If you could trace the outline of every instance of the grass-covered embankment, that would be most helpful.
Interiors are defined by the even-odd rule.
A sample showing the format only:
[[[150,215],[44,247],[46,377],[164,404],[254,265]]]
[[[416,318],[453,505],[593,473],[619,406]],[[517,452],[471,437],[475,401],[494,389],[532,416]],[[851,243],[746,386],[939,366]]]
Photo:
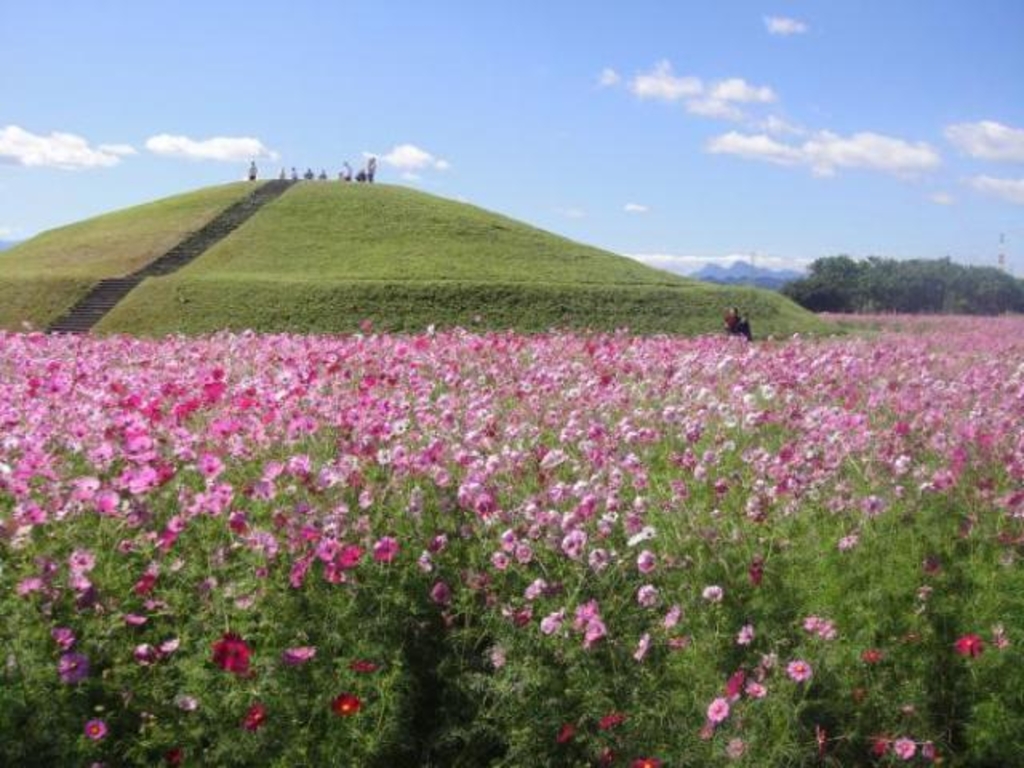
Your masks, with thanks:
[[[99,330],[157,334],[171,331],[208,332],[223,328],[303,332],[349,332],[368,319],[378,328],[396,331],[419,330],[431,325],[544,330],[552,327],[606,329],[625,328],[644,333],[667,332],[690,334],[718,331],[722,307],[737,303],[750,312],[759,335],[822,331],[827,326],[775,293],[701,284],[595,248],[576,243],[479,208],[398,187],[312,183],[298,185],[180,273],[143,284],[100,324]]]
[[[0,328],[19,328],[24,321],[39,327],[58,317],[100,280],[125,275],[145,265],[171,248],[192,232],[199,229],[230,205],[254,189],[248,183],[234,183],[199,190],[120,210],[45,232],[0,254]]]

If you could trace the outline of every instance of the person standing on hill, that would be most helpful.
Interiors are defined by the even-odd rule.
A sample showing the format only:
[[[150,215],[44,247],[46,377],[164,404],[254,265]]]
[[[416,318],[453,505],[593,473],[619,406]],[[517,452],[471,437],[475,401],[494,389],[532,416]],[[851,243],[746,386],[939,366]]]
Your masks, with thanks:
[[[351,165],[346,161],[343,164],[343,168],[342,177],[345,182],[351,182],[353,173]]]
[[[248,173],[248,177],[249,181],[256,181],[258,173],[257,167],[254,160],[251,161]]]
[[[371,156],[367,163],[366,175],[368,183],[373,183],[377,167],[377,160],[375,156]]]

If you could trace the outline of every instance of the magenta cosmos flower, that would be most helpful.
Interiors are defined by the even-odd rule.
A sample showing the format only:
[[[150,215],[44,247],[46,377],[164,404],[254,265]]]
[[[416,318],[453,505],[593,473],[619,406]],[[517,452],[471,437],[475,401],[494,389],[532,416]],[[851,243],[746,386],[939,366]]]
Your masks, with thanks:
[[[108,732],[108,728],[105,722],[101,719],[91,719],[84,725],[84,732],[87,738],[93,741],[98,741],[104,739]]]
[[[381,563],[391,563],[397,556],[400,548],[398,542],[394,537],[386,536],[378,540],[373,547],[373,556],[375,561]]]
[[[62,654],[58,662],[58,673],[62,682],[69,684],[76,684],[80,682],[88,676],[90,670],[88,658],[82,654],[74,652],[71,652]]]
[[[979,656],[983,653],[985,647],[985,643],[979,635],[971,633],[963,636],[958,639],[955,644],[955,649],[958,654],[965,657],[975,658]]]

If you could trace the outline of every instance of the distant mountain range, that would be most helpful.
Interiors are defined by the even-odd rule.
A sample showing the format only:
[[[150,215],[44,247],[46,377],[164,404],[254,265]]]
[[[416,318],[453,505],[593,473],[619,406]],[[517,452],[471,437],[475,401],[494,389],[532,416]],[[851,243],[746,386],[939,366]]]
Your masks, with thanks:
[[[6,241],[0,240],[0,251],[8,249],[18,244],[18,241]]]
[[[719,284],[736,285],[747,285],[774,290],[778,290],[788,282],[805,277],[805,273],[794,270],[776,270],[758,267],[743,261],[736,261],[727,267],[711,264],[704,267],[689,276],[695,279]]]

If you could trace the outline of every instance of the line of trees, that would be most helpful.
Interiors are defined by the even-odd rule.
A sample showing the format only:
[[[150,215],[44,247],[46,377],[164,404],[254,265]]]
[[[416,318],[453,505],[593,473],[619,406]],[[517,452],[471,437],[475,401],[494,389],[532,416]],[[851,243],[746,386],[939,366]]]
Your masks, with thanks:
[[[991,315],[1009,312],[1024,312],[1024,282],[994,267],[965,266],[953,263],[950,259],[901,261],[879,257],[857,260],[845,255],[819,258],[812,263],[807,277],[787,284],[782,290],[785,295],[811,311],[866,313],[877,312],[933,313]]]

